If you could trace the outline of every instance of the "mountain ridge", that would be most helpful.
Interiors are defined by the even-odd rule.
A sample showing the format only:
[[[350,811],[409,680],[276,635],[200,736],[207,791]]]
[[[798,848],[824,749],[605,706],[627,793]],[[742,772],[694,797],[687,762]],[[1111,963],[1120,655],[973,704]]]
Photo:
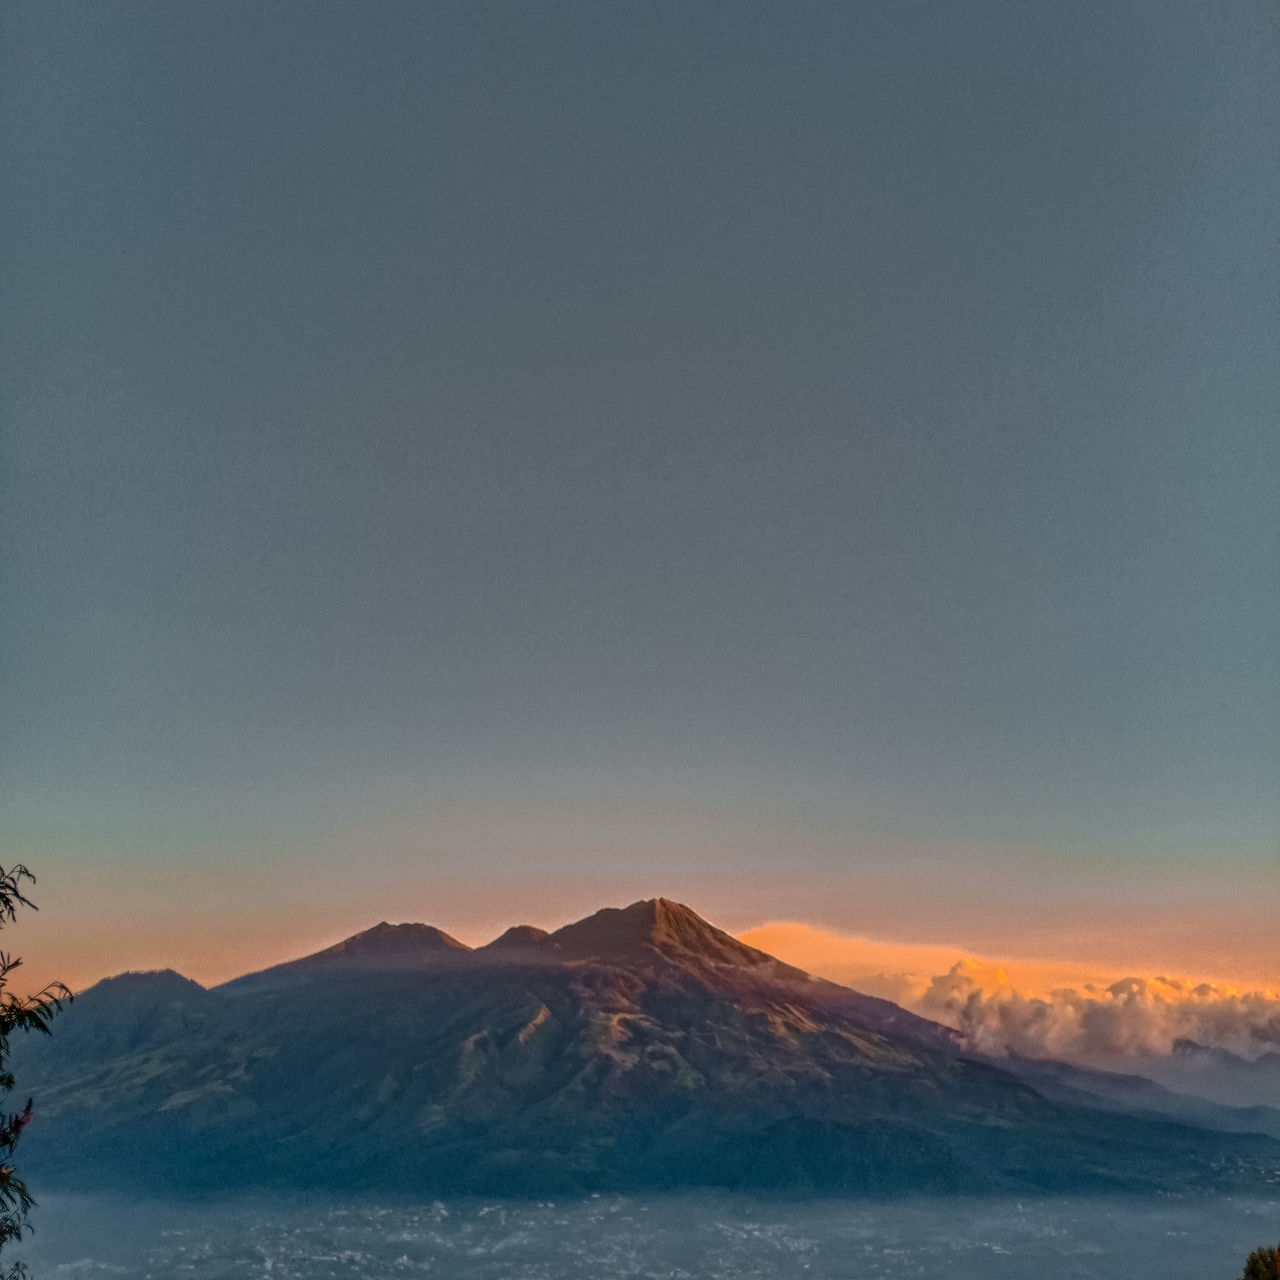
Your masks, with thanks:
[[[808,974],[742,942],[707,922],[689,907],[673,900],[662,897],[638,900],[622,908],[605,908],[551,932],[531,925],[514,925],[492,941],[474,949],[433,924],[381,922],[313,953],[234,978],[214,988],[231,993],[294,981],[311,973],[333,973],[347,964],[372,969],[425,967],[472,958],[492,959],[505,955],[562,963],[593,961],[621,963],[689,962],[746,968],[767,967],[778,976],[813,981]]]
[[[883,1195],[980,1191],[1178,1190],[1280,1177],[1280,1143],[1251,1134],[1222,1134],[1079,1103],[1077,1093],[1050,1100],[1024,1079],[964,1049],[952,1032],[882,1000],[810,976],[732,938],[681,904],[660,898],[602,910],[550,934],[521,925],[473,951],[432,926],[375,926],[335,946],[207,991],[170,976],[148,981],[98,983],[62,1020],[53,1040],[22,1044],[17,1070],[36,1085],[39,1122],[24,1145],[29,1171],[50,1186],[70,1188],[124,1178],[162,1187],[391,1187],[436,1193],[533,1194],[709,1186]]]

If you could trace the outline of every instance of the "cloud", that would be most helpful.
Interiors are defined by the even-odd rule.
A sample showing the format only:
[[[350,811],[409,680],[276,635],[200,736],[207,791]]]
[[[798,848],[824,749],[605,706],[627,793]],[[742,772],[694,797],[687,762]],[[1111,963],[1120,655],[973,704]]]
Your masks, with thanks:
[[[1086,972],[1083,967],[957,956],[955,948],[916,946],[834,934],[807,925],[773,924],[742,934],[744,940],[822,976],[895,1001],[920,1014],[957,1029],[974,1049],[993,1054],[1011,1053],[1095,1063],[1169,1054],[1176,1039],[1189,1039],[1250,1057],[1280,1047],[1280,990],[1242,991],[1226,983],[1193,981],[1169,976],[1111,978]]]
[[[1012,1052],[1035,1057],[1052,1057],[1094,1062],[1168,1054],[1177,1039],[1188,1039],[1248,1056],[1280,1047],[1280,993],[1270,990],[1241,992],[1226,984],[1202,983],[1171,977],[1127,977],[1106,985],[1059,988],[1041,995],[1020,990],[1006,979],[993,981],[990,974],[972,960],[961,960],[939,976],[911,1003],[914,1010],[956,1028],[974,1048],[991,1053]]]

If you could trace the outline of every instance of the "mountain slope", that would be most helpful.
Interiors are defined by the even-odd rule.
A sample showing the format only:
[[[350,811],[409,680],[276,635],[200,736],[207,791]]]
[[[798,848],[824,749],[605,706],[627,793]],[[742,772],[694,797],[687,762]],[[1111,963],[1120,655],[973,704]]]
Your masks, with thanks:
[[[1000,1064],[1048,1098],[1122,1112],[1130,1115],[1159,1117],[1218,1131],[1263,1134],[1280,1140],[1280,1109],[1261,1105],[1238,1106],[1221,1104],[1196,1095],[1176,1092],[1145,1076],[1085,1068],[1058,1061],[1009,1058]]]
[[[221,988],[225,994],[243,995],[247,992],[291,987],[306,979],[322,975],[331,976],[358,971],[380,972],[428,968],[471,951],[470,947],[436,927],[418,923],[390,924],[385,921],[319,952],[235,979]]]
[[[1272,1051],[1251,1059],[1242,1057],[1225,1049],[1205,1046],[1188,1039],[1174,1041],[1172,1053],[1166,1057],[1143,1059],[1140,1069],[1171,1089],[1199,1095],[1229,1106],[1263,1106],[1280,1109],[1280,1054]]]
[[[39,1121],[23,1144],[27,1170],[50,1186],[95,1185],[107,1177],[163,1186],[390,1187],[419,1190],[531,1193],[705,1185],[875,1193],[1227,1186],[1280,1169],[1280,1145],[1263,1138],[1224,1135],[1052,1101],[999,1067],[961,1051],[948,1031],[891,1005],[810,977],[732,939],[681,905],[657,899],[598,914],[543,938],[529,931],[474,953],[406,933],[426,946],[382,946],[347,945],[212,991],[179,992],[165,979],[149,1033],[112,1041],[116,1013],[101,984],[79,1001],[53,1041],[25,1045],[20,1077],[37,1091]]]

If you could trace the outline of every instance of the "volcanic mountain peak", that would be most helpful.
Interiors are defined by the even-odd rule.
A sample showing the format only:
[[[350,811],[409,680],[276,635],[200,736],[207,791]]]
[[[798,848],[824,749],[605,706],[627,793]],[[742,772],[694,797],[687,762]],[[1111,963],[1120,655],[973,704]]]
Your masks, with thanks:
[[[659,957],[667,959],[697,959],[742,967],[770,964],[785,968],[771,956],[746,945],[712,925],[687,906],[664,898],[638,901],[625,908],[607,908],[551,934],[549,941],[559,947],[566,956],[582,958],[595,957],[635,961]]]
[[[433,926],[419,923],[391,924],[384,921],[307,958],[314,961],[342,957],[386,957],[407,956],[424,952],[459,951],[472,950],[466,944]]]
[[[410,970],[446,962],[472,952],[470,947],[436,927],[418,923],[390,924],[385,921],[316,953],[232,980],[219,989],[225,994],[239,996],[266,988],[288,986],[300,981],[347,972]]]
[[[95,1000],[166,1000],[201,997],[208,993],[203,986],[169,968],[161,970],[129,971],[103,979],[91,987],[84,995],[92,993]]]
[[[531,925],[517,925],[509,928],[498,937],[478,948],[476,952],[489,953],[517,953],[524,955],[555,950],[546,943],[550,936],[547,930]]]

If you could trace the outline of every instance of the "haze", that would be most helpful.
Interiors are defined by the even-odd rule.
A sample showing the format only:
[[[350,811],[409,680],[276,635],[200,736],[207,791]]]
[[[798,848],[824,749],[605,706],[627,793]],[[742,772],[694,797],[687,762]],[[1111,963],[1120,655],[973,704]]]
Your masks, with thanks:
[[[697,1277],[709,1280],[844,1280],[944,1274],[955,1280],[1019,1280],[1031,1271],[1047,1280],[1171,1280],[1235,1275],[1240,1263],[1240,1241],[1274,1235],[1275,1201],[1234,1199],[1207,1205],[1124,1200],[918,1200],[904,1204],[857,1204],[845,1200],[781,1201],[703,1194],[674,1197],[595,1196],[584,1201],[385,1203],[275,1197],[270,1203],[223,1200],[193,1213],[190,1204],[128,1202],[129,1232],[118,1231],[122,1205],[105,1197],[58,1197],[49,1203],[43,1220],[49,1223],[22,1251],[41,1270],[107,1271],[128,1278],[185,1271],[205,1280],[238,1280],[247,1275],[287,1275],[306,1279],[465,1274],[470,1280],[609,1280],[619,1277]]]

